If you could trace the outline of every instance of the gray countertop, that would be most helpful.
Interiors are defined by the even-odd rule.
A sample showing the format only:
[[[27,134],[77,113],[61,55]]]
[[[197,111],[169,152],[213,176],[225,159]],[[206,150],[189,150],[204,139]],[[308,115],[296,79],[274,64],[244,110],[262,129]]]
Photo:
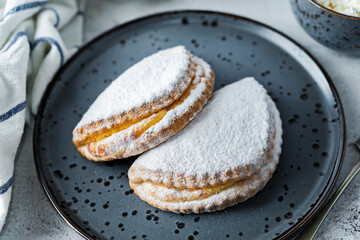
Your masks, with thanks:
[[[88,0],[85,15],[85,42],[90,40],[101,33],[115,26],[139,17],[163,11],[185,9],[196,9],[222,11],[244,16],[263,22],[285,33],[297,41],[310,51],[321,63],[329,74],[338,89],[345,111],[347,127],[347,148],[344,162],[338,183],[342,180],[359,158],[359,154],[353,146],[354,141],[360,136],[360,125],[356,124],[360,117],[360,58],[343,54],[327,48],[319,44],[307,35],[296,21],[291,11],[288,0],[267,1],[261,0],[230,0],[226,1],[212,0],[112,0],[102,1]],[[0,239],[82,239],[76,232],[69,227],[56,212],[45,195],[36,174],[34,163],[32,147],[32,128],[26,127],[15,162],[15,170],[11,204],[6,223],[0,235]],[[359,175],[341,197],[325,221],[315,239],[360,239],[360,190],[360,177]]]

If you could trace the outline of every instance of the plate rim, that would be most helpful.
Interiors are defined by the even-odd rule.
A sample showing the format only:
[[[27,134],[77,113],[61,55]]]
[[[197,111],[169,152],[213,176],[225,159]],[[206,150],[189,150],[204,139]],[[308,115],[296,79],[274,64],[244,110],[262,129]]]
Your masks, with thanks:
[[[192,14],[199,15],[203,14],[212,15],[217,15],[250,22],[270,30],[280,35],[292,43],[307,55],[315,64],[324,76],[328,84],[337,105],[339,116],[339,133],[340,141],[336,158],[335,163],[326,185],[313,205],[299,220],[279,235],[273,239],[281,240],[293,237],[309,222],[327,201],[331,191],[334,187],[339,175],[344,159],[346,143],[346,124],[343,106],[337,90],[332,80],[319,61],[306,49],[296,41],[287,35],[271,26],[250,18],[234,14],[224,12],[203,10],[175,10],[173,11],[166,11],[148,15],[128,21],[122,24],[116,26],[102,33],[83,45],[77,52],[68,59],[64,65],[60,67],[49,83],[43,95],[36,115],[33,133],[33,151],[34,159],[37,175],[41,183],[43,189],[47,197],[57,212],[67,224],[81,236],[86,239],[92,239],[92,236],[71,219],[61,208],[47,180],[43,171],[43,165],[40,159],[39,135],[41,127],[42,114],[46,105],[48,97],[63,71],[69,67],[75,59],[85,51],[92,45],[106,37],[112,33],[132,25],[138,23],[160,17],[182,14]]]

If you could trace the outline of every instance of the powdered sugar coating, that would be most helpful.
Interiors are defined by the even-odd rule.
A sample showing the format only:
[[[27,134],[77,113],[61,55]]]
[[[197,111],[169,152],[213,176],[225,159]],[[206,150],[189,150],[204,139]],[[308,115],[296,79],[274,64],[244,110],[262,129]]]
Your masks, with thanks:
[[[272,107],[273,102],[267,94],[265,89],[253,78],[247,78],[229,85],[214,93],[212,98],[202,111],[188,126],[176,135],[171,138],[165,143],[141,155],[131,167],[150,170],[149,172],[162,172],[180,174],[184,176],[184,181],[187,177],[208,175],[212,173],[230,171],[240,167],[252,166],[248,170],[247,174],[251,174],[259,170],[264,164],[264,155],[269,147],[269,137],[273,135],[274,131],[274,115],[277,110]],[[166,180],[157,180],[152,176],[142,176],[144,180],[149,179],[156,180],[153,182],[166,182]]]
[[[184,201],[177,201],[174,199],[187,199],[197,194],[201,197],[203,196],[203,189],[190,189],[192,190],[172,188],[156,184],[152,184],[152,182],[143,182],[138,184],[134,183],[130,180],[130,184],[140,198],[154,206],[158,207],[164,210],[168,210],[174,212],[194,213],[210,212],[223,209],[244,201],[253,196],[265,186],[272,176],[279,162],[279,158],[281,153],[282,137],[282,131],[280,115],[274,103],[270,100],[269,104],[273,114],[275,134],[271,144],[272,148],[269,155],[264,160],[266,161],[257,172],[245,179],[239,181],[227,188],[206,198],[196,200]],[[172,198],[172,201],[165,201],[168,197]],[[159,196],[160,199],[154,197],[154,195]]]
[[[190,111],[192,106],[194,106],[197,102],[201,101],[205,104],[207,100],[207,94],[204,94],[209,91],[209,84],[211,92],[213,88],[214,80],[212,71],[209,65],[203,60],[192,55],[192,62],[197,65],[194,78],[190,86],[195,86],[195,88],[190,90],[190,93],[182,103],[174,108],[168,111],[160,121],[148,129],[139,137],[135,138],[133,133],[135,129],[144,124],[148,119],[143,120],[122,131],[115,133],[105,139],[89,144],[98,146],[94,149],[99,149],[102,151],[106,149],[107,158],[111,158],[119,152],[125,152],[122,156],[130,156],[138,154],[161,143],[169,138],[169,137],[175,133],[169,132],[162,134],[160,138],[154,138],[151,136],[156,136],[165,129],[172,125],[177,118],[181,118],[184,114]],[[83,146],[81,149],[88,158],[97,160],[101,160],[88,151],[87,146]],[[201,108],[196,111],[192,112],[189,121],[192,120],[201,109]]]
[[[190,61],[190,53],[186,50],[184,46],[178,46],[172,48],[160,51],[150,56],[145,58],[128,69],[109,85],[98,97],[90,107],[76,127],[77,128],[93,122],[119,114],[155,101],[160,98],[170,94],[176,89],[185,90],[191,82],[191,78],[184,77],[188,69]],[[179,91],[173,100],[181,96],[182,91]]]

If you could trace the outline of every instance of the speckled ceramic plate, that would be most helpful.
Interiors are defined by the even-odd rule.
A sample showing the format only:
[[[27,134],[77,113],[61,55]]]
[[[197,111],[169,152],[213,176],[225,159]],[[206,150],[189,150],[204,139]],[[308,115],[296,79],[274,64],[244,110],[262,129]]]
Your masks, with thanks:
[[[136,20],[118,27],[102,35],[86,45],[57,73],[44,95],[37,118],[34,133],[34,153],[39,176],[47,195],[58,212],[79,234],[88,239],[179,239],[283,239],[293,235],[316,212],[326,199],[338,175],[344,150],[345,128],[342,108],[336,91],[328,76],[315,60],[300,46],[286,36],[267,26],[249,19],[221,13],[194,11],[185,11],[160,14]],[[81,156],[72,144],[72,130],[93,101],[114,78],[139,60],[159,50],[174,46],[180,43],[211,64],[216,74],[216,89],[247,76],[254,76],[267,90],[276,103],[283,121],[283,151],[278,168],[271,180],[262,191],[248,201],[219,212],[187,215],[161,211],[140,200],[129,187],[127,171],[136,157],[105,163],[90,162]]]

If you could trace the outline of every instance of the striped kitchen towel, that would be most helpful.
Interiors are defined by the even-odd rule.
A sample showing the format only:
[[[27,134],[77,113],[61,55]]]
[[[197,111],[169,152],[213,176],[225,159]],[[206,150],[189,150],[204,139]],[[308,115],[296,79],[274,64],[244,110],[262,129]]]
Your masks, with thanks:
[[[14,160],[23,131],[25,118],[30,121],[32,117],[36,112],[40,99],[47,85],[57,70],[72,54],[76,52],[82,42],[84,0],[43,0],[39,1],[29,0],[0,0],[0,230],[2,229],[8,209],[11,193]]]

